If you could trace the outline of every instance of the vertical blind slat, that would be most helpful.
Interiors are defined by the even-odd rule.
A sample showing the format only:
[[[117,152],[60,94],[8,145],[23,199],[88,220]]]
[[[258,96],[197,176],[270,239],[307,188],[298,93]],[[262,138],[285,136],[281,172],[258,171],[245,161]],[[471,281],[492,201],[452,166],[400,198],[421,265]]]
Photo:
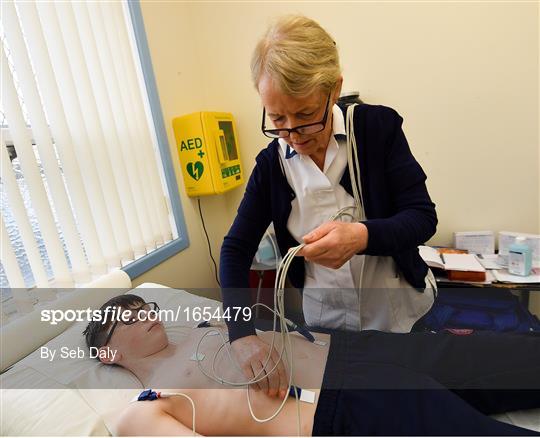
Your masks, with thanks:
[[[130,100],[130,105],[135,116],[132,128],[140,133],[136,135],[146,156],[145,163],[150,177],[152,197],[155,201],[156,208],[155,212],[159,226],[162,238],[166,242],[172,239],[172,235],[168,209],[163,194],[163,186],[160,179],[159,170],[157,165],[156,156],[160,156],[159,151],[153,146],[157,146],[157,141],[151,133],[149,128],[153,127],[152,114],[146,115],[145,108],[150,108],[143,101],[137,73],[140,69],[137,52],[132,48],[127,30],[129,27],[125,20],[125,16],[121,2],[111,4],[109,14],[104,14],[112,27],[116,32],[120,47],[120,55],[123,64],[129,91],[127,95]]]
[[[10,68],[4,68],[1,81],[4,109],[9,128],[25,180],[28,186],[29,192],[52,268],[56,285],[60,287],[69,287],[73,285],[73,281],[62,246],[49,202],[37,164],[28,130],[24,118]],[[1,61],[6,67],[8,64],[3,45],[2,44]]]
[[[70,203],[67,195],[47,124],[39,95],[14,6],[9,1],[4,9],[4,30],[14,63],[14,69],[17,73],[21,90],[24,97],[30,123],[39,152],[40,157],[57,213],[58,219],[61,227],[72,266],[71,271],[76,282],[90,281],[90,273],[78,234]]]
[[[78,226],[92,274],[103,274],[107,272],[107,266],[92,214],[79,165],[76,158],[72,139],[68,127],[66,117],[60,96],[59,87],[55,78],[41,26],[35,5],[30,2],[24,2],[17,5],[19,19],[24,30],[30,56],[32,60],[38,85],[43,101],[58,154],[60,159],[76,217]]]
[[[82,116],[81,104],[78,98],[77,89],[80,85],[75,86],[75,81],[70,66],[54,8],[49,2],[27,3],[37,7],[40,22],[47,25],[41,27],[48,47],[48,51],[59,87],[61,100],[62,100],[78,163],[89,199],[92,213],[106,262],[109,268],[120,267],[120,260],[109,212],[106,207],[103,191],[109,188],[103,187],[97,172],[97,162],[94,156],[94,145],[90,142],[86,126]]]
[[[31,226],[26,210],[16,179],[7,150],[6,144],[3,141],[0,145],[0,156],[2,180],[3,186],[6,191],[11,211],[16,221],[18,229],[37,287],[49,287],[48,278],[39,252],[34,233]],[[6,65],[1,68],[8,68]]]
[[[122,154],[120,137],[117,132],[115,121],[106,84],[105,71],[110,70],[110,64],[100,62],[94,34],[99,35],[99,29],[92,29],[86,6],[83,2],[72,2],[74,15],[79,32],[88,70],[96,101],[103,131],[107,133],[105,137],[106,148],[114,165],[114,178],[118,192],[122,194],[119,198],[126,222],[128,235],[132,246],[130,250],[141,256],[145,251],[140,224],[136,213],[134,197],[130,186],[126,168],[132,160],[125,160]]]

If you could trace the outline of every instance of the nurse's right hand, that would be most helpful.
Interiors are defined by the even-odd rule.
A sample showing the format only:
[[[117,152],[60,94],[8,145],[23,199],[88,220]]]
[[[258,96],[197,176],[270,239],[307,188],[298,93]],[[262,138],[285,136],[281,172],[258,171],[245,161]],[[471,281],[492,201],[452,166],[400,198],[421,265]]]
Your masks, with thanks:
[[[263,372],[262,371],[270,350],[270,346],[255,335],[251,335],[234,340],[231,345],[234,354],[239,363],[244,374],[250,381],[258,375],[257,379],[264,377],[264,379],[256,383],[252,384],[256,389],[260,389],[266,392],[269,396],[274,397],[279,395],[280,398],[284,398],[286,394],[288,385],[288,377],[282,360],[280,360],[278,352],[273,347],[269,359]],[[267,375],[274,367],[276,363],[278,364],[275,370],[269,376]]]

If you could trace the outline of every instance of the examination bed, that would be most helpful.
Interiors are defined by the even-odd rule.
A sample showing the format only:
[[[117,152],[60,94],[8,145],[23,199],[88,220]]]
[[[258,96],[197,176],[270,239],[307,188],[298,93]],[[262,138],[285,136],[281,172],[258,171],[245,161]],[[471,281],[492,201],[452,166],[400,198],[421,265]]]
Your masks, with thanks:
[[[17,361],[0,376],[1,392],[1,435],[79,435],[114,435],[113,419],[139,391],[138,389],[81,389],[90,387],[125,388],[143,388],[131,373],[121,368],[102,365],[95,359],[64,359],[51,365],[49,361],[40,359],[40,348],[34,346],[24,358]],[[149,301],[156,301],[162,309],[175,309],[190,306],[208,306],[215,310],[220,306],[220,302],[191,294],[185,291],[172,289],[156,284],[146,283],[131,291]],[[52,349],[65,346],[86,348],[82,334],[87,322],[76,322],[45,344]],[[518,411],[496,416],[499,420],[540,431],[540,409],[527,411]],[[182,340],[186,327],[193,328],[194,322],[188,320],[182,311],[178,320],[163,322],[171,342]],[[96,309],[109,298],[115,295],[114,289],[108,289],[109,297],[101,296],[100,301],[92,304]],[[23,344],[25,337],[32,335],[28,331],[18,334]],[[7,358],[13,360],[14,356],[6,351]],[[17,346],[17,354],[22,354],[21,346]]]
[[[0,376],[2,421],[1,426],[1,435],[113,435],[113,419],[142,388],[141,384],[130,372],[119,367],[114,367],[100,364],[97,360],[86,357],[82,359],[76,358],[51,362],[40,358],[40,347],[17,362]],[[214,310],[221,304],[217,301],[197,296],[184,291],[167,288],[158,284],[146,283],[131,291],[147,301],[157,301],[162,309],[173,309],[200,306],[210,307]],[[87,351],[82,332],[86,326],[87,322],[76,322],[59,335],[46,343],[47,347],[59,351],[61,347],[68,346],[76,351],[78,347]],[[170,342],[180,342],[187,328],[191,328],[196,324],[192,321],[188,321],[185,313],[180,312],[176,321],[163,321]],[[108,297],[95,304],[96,309],[114,294],[114,289],[110,289]],[[110,389],[83,389],[81,388],[112,388]],[[24,342],[24,336],[21,332],[20,339]]]

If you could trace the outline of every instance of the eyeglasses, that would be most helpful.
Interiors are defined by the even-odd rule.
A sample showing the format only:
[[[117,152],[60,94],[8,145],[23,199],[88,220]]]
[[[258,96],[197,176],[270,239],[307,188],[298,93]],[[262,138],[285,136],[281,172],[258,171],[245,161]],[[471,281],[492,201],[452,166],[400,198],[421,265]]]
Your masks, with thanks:
[[[146,320],[146,315],[151,312],[157,312],[160,308],[156,302],[150,302],[146,303],[139,307],[130,309],[120,309],[120,312],[116,316],[115,320],[108,333],[105,341],[101,346],[106,346],[111,339],[115,329],[120,321],[123,325],[131,325],[141,320]]]
[[[284,138],[289,136],[293,132],[304,135],[314,134],[323,131],[325,127],[327,121],[328,115],[330,97],[331,93],[329,93],[326,103],[326,108],[323,119],[319,122],[303,125],[292,128],[266,129],[265,122],[266,115],[264,106],[263,109],[262,124],[261,129],[264,135],[270,138]]]

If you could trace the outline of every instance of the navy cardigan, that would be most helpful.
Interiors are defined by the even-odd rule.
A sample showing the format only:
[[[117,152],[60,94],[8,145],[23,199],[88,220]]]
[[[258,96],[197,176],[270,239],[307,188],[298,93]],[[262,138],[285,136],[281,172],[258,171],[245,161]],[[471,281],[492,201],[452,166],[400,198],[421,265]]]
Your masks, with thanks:
[[[424,243],[435,233],[437,222],[435,205],[431,200],[425,184],[426,175],[412,154],[402,129],[403,118],[392,108],[379,105],[361,104],[355,108],[354,127],[359,158],[364,207],[367,219],[363,222],[368,230],[368,244],[363,254],[377,256],[392,256],[405,279],[421,293],[425,287],[426,265],[420,257],[417,246]],[[299,244],[287,230],[287,223],[295,193],[288,183],[279,159],[279,143],[276,139],[257,155],[255,166],[249,180],[236,217],[222,245],[220,260],[220,276],[224,309],[235,306],[250,306],[249,275],[251,263],[266,229],[273,222],[280,252],[283,256],[288,249]],[[228,325],[230,341],[255,333],[252,321],[230,320]],[[304,259],[299,257],[294,259],[288,271],[288,277],[293,286],[302,289],[304,282]],[[347,169],[339,182],[352,197],[350,176]],[[232,318],[237,313],[230,309]]]

